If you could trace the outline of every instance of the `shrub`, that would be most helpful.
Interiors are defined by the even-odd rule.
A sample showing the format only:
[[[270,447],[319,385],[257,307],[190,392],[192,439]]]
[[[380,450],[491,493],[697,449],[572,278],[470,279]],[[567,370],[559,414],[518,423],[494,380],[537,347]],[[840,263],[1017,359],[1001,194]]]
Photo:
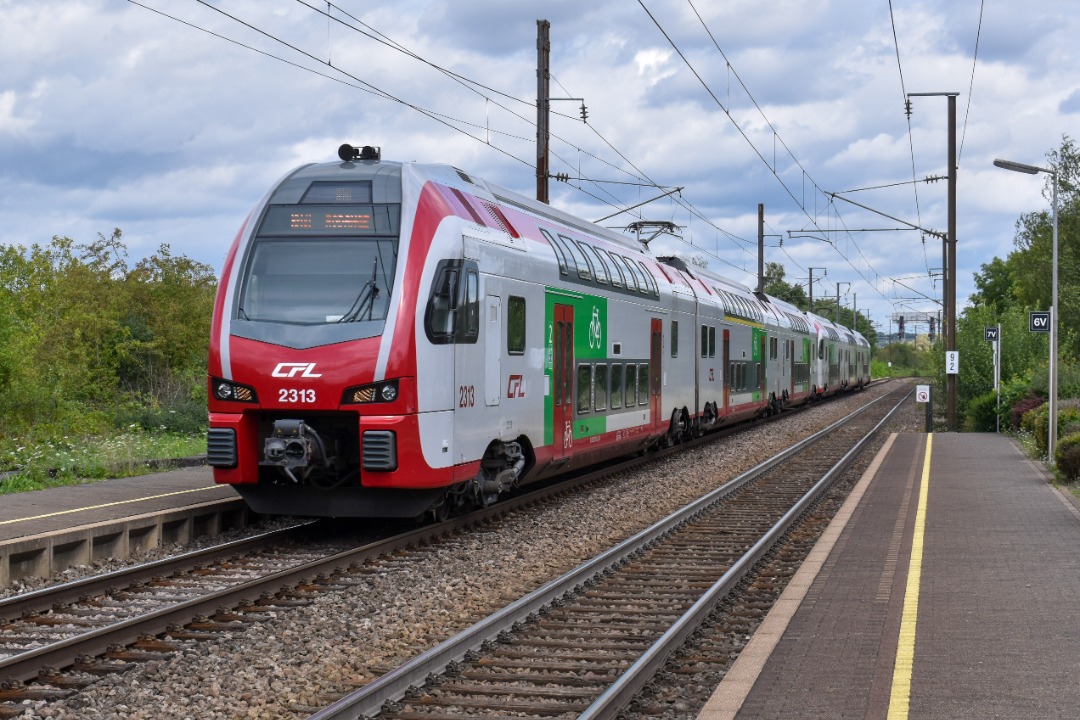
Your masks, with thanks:
[[[1031,425],[1031,430],[1034,436],[1038,452],[1044,456],[1048,454],[1049,422],[1049,403],[1044,403],[1034,410],[1025,413],[1023,422],[1027,423],[1030,415]],[[1080,399],[1067,399],[1058,403],[1057,412],[1057,419],[1058,437],[1062,437],[1061,428],[1080,424]],[[1023,429],[1028,429],[1025,425]]]
[[[997,394],[994,390],[972,398],[968,403],[965,414],[964,429],[969,432],[994,432],[997,428]]]
[[[1072,482],[1080,479],[1080,432],[1067,435],[1060,439],[1055,449],[1055,458],[1057,466],[1067,481]]]
[[[1037,405],[1021,413],[1019,428],[1024,431],[1034,436],[1037,435],[1038,418],[1040,411],[1044,412],[1048,412],[1048,405],[1044,400]]]
[[[1029,426],[1025,427],[1022,422],[1023,417],[1030,411],[1038,408],[1046,402],[1043,398],[1033,395],[1027,395],[1020,398],[1013,403],[1010,409],[1010,418],[1011,426],[1014,431],[1024,429],[1029,432],[1033,432],[1033,427]]]

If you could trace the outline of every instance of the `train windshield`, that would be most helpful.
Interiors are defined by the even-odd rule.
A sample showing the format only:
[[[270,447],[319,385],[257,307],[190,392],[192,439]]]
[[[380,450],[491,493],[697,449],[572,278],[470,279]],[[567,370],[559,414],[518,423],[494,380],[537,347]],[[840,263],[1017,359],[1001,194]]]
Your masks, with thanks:
[[[341,324],[385,320],[391,295],[396,262],[396,240],[392,238],[310,237],[299,238],[258,238],[252,246],[237,308],[237,320],[305,325]]]

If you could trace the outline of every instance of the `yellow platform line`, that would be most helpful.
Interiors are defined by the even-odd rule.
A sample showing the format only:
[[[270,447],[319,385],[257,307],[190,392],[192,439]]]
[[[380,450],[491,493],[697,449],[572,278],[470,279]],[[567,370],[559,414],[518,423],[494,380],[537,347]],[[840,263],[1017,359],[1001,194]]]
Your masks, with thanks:
[[[205,487],[190,489],[131,499],[60,511],[22,518],[0,521],[0,525],[6,525],[48,518],[90,510],[94,510],[138,502],[169,497],[190,493],[200,492],[217,488],[219,484]]]
[[[904,602],[887,718],[891,720],[907,720],[909,712],[919,598],[924,541],[933,434],[928,434],[919,494]]]

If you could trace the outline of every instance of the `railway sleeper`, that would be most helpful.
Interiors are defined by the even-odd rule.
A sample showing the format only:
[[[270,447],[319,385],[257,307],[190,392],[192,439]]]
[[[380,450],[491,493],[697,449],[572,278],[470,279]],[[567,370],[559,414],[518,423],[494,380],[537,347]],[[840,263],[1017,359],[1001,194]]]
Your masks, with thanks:
[[[70,673],[64,673],[52,666],[47,666],[38,671],[37,682],[62,689],[69,689],[73,692],[84,689],[97,682],[97,678],[85,675],[81,675]]]
[[[20,702],[28,700],[59,700],[75,694],[76,690],[43,687],[39,685],[28,685],[18,681],[8,679],[0,682],[0,701],[9,702]]]

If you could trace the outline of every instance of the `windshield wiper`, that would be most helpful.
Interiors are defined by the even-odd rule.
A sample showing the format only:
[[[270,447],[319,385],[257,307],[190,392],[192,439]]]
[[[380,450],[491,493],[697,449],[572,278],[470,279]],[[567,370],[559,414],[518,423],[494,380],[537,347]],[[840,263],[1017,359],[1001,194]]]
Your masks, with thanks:
[[[379,296],[379,290],[376,284],[377,278],[378,260],[377,256],[374,260],[372,275],[370,280],[366,282],[350,308],[337,322],[353,322],[363,319],[372,320],[375,299]],[[362,318],[366,309],[367,318]]]

